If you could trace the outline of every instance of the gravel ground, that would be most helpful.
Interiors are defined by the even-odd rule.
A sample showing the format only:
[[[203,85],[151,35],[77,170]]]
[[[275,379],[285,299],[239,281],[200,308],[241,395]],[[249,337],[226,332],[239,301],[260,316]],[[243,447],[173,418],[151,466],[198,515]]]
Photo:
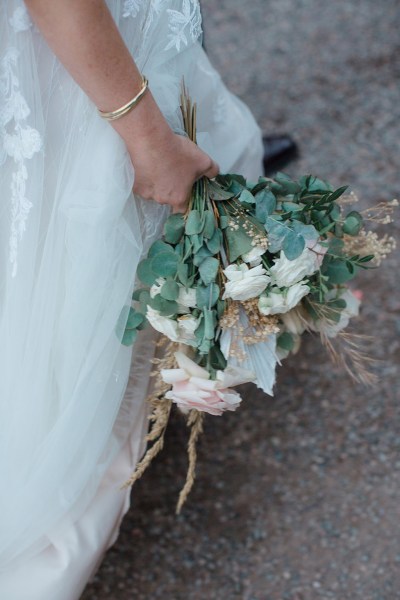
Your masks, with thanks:
[[[248,386],[240,413],[208,419],[200,446],[197,484],[181,516],[174,517],[175,502],[186,470],[185,448],[187,433],[183,420],[176,416],[169,430],[165,451],[134,489],[131,511],[125,519],[118,543],[110,550],[101,568],[81,600],[319,600],[400,600],[400,389],[398,373],[400,354],[400,299],[395,255],[376,273],[369,271],[360,283],[365,295],[363,317],[356,330],[373,336],[372,356],[380,361],[374,368],[380,377],[379,387],[368,389],[353,384],[341,372],[334,370],[315,338],[307,340],[299,357],[290,358],[279,371],[276,395],[272,399]],[[266,132],[289,131],[301,146],[301,158],[286,170],[291,174],[311,172],[330,178],[335,186],[350,183],[365,205],[398,196],[398,178],[400,123],[399,81],[400,71],[400,8],[397,0],[337,0],[331,3],[314,0],[222,0],[203,0],[207,49],[228,85],[248,103]]]

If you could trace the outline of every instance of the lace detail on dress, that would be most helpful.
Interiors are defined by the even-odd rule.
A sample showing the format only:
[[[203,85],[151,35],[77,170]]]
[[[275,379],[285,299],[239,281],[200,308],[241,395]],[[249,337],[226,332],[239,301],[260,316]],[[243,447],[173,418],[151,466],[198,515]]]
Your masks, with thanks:
[[[20,6],[15,9],[13,14],[9,21],[10,24],[13,28],[16,33],[28,30],[31,27],[32,23],[29,16],[28,12],[25,6]]]
[[[12,265],[12,277],[16,276],[17,270],[18,246],[26,229],[27,218],[32,207],[32,203],[26,195],[28,172],[25,160],[30,158],[42,148],[42,140],[38,131],[26,123],[26,119],[30,114],[30,110],[24,97],[19,88],[19,81],[14,70],[19,54],[16,48],[10,47],[0,62],[0,166],[9,158],[14,160],[15,168],[11,176],[11,218],[9,248],[9,259]]]
[[[202,33],[200,8],[199,5],[198,0],[183,0],[182,5],[182,10],[180,11],[169,9],[167,11],[169,18],[169,29],[171,33],[168,36],[170,41],[165,48],[165,50],[175,47],[177,51],[180,51],[181,45],[188,46],[188,34],[192,42],[195,42]]]
[[[182,46],[187,46],[189,42],[188,37],[193,43],[202,35],[202,22],[199,3],[198,0],[182,0],[181,6],[181,10],[170,9],[166,9],[168,20],[168,27],[170,32],[168,36],[169,41],[165,48],[165,51],[175,48],[179,52]],[[161,13],[161,10],[171,4],[170,0],[138,0],[124,0],[122,17],[137,17],[142,7],[147,6],[147,13],[143,33],[143,37],[145,38],[155,17]]]
[[[143,3],[143,0],[125,0],[124,2],[123,9],[123,13],[122,15],[124,18],[129,17],[136,17],[139,12],[141,7]]]

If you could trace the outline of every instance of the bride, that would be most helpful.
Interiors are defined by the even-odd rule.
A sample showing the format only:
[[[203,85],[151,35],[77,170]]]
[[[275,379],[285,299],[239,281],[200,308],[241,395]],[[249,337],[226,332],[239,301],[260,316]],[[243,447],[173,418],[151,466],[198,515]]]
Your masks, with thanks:
[[[168,210],[183,211],[193,182],[202,175],[213,177],[220,171],[238,171],[254,179],[261,173],[262,147],[260,132],[247,108],[226,89],[201,48],[201,11],[195,0],[28,0],[1,0],[0,13],[0,477],[2,489],[0,501],[0,597],[6,600],[77,600],[110,544],[115,541],[121,520],[129,505],[129,493],[119,489],[143,453],[147,422],[146,395],[153,344],[150,333],[143,333],[131,352],[115,335],[118,316],[131,297],[138,260],[161,231]],[[181,77],[198,106],[198,148],[183,135],[179,106]]]

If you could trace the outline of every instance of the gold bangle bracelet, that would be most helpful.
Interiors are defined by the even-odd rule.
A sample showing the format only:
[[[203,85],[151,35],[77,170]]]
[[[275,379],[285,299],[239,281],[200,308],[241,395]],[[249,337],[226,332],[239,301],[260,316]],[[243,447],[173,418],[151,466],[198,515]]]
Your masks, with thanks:
[[[133,109],[140,101],[148,88],[148,81],[146,77],[142,75],[142,86],[138,94],[127,103],[121,107],[113,111],[108,112],[102,111],[99,108],[98,111],[101,117],[109,121],[112,121],[120,118],[125,115]]]

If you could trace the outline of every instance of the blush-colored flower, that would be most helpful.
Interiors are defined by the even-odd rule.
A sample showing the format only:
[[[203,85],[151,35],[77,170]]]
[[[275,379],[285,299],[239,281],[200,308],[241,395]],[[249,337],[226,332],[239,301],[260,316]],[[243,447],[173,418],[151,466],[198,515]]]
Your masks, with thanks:
[[[230,265],[223,271],[228,280],[225,285],[225,289],[223,299],[229,298],[240,301],[245,301],[258,296],[263,292],[269,283],[270,279],[262,265],[250,268],[244,263],[239,265],[235,264]]]
[[[217,371],[217,380],[211,380],[208,371],[199,366],[182,352],[176,352],[175,355],[179,368],[161,370],[162,379],[167,383],[172,385],[172,390],[166,393],[166,398],[172,400],[184,412],[194,409],[214,415],[220,416],[225,410],[235,411],[242,399],[237,392],[227,387],[229,385],[237,385],[255,380],[255,374],[246,370],[231,366],[224,371]]]

